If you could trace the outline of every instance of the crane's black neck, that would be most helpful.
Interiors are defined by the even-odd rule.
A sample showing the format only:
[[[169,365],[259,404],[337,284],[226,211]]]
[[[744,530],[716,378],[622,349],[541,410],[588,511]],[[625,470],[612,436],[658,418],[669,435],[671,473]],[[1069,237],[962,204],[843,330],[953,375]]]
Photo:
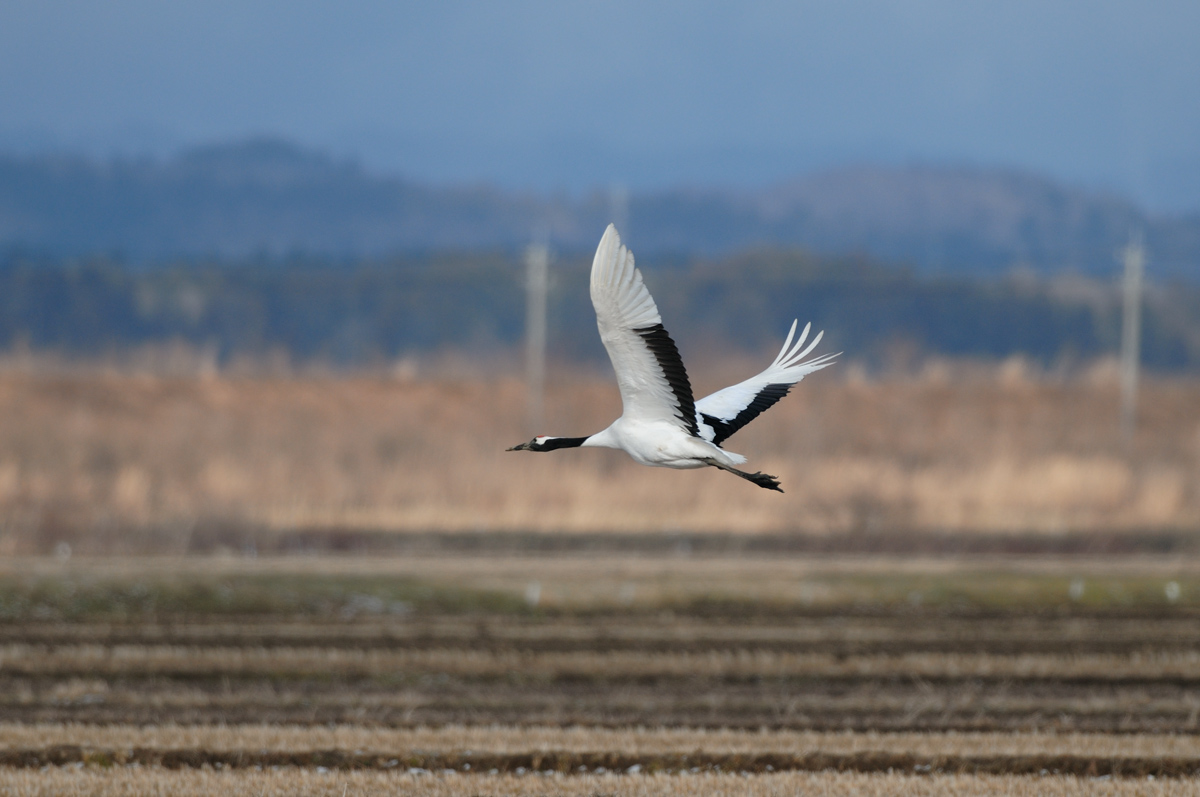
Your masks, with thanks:
[[[565,448],[580,447],[589,437],[550,437],[540,444],[537,450],[542,451],[550,451]]]

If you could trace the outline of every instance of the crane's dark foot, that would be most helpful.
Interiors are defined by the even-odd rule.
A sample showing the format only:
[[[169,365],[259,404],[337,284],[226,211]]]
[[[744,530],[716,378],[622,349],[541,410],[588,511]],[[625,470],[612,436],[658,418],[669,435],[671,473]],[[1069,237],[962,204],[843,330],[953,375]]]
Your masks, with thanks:
[[[710,465],[734,474],[755,484],[760,487],[783,493],[783,491],[780,486],[780,481],[774,476],[760,472],[748,473],[732,467],[723,464],[713,459],[709,459],[704,461]]]
[[[785,492],[780,488],[780,481],[774,476],[760,472],[751,473],[737,472],[740,476],[763,488],[773,490],[781,493]]]

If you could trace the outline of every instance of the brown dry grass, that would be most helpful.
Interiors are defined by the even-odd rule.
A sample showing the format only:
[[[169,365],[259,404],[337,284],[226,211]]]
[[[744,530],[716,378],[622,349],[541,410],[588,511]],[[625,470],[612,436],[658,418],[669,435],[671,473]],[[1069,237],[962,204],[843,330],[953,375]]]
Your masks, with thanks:
[[[0,747],[33,749],[61,745],[114,749],[127,748],[294,751],[321,750],[388,752],[419,750],[440,753],[470,751],[503,754],[557,751],[611,753],[648,756],[700,752],[712,754],[906,753],[921,756],[1013,756],[1160,757],[1200,759],[1200,736],[1192,734],[992,733],[875,733],[653,728],[614,729],[583,727],[493,726],[448,726],[433,728],[393,729],[343,725],[334,727],[259,725],[213,726],[102,726],[50,723],[28,725],[0,724]]]
[[[1116,387],[1105,378],[1033,379],[1014,368],[963,375],[935,367],[920,377],[871,382],[847,367],[818,374],[729,443],[751,458],[751,466],[779,475],[788,494],[768,494],[720,472],[683,472],[637,467],[619,452],[569,451],[546,455],[507,453],[502,449],[526,438],[522,387],[517,381],[401,380],[379,377],[165,377],[97,370],[73,372],[8,367],[0,376],[0,553],[45,550],[61,539],[81,550],[136,550],[152,537],[160,549],[186,547],[197,520],[271,529],[622,531],[838,532],[847,530],[948,529],[967,531],[1036,531],[1195,528],[1200,522],[1200,383],[1150,380],[1144,388],[1139,436],[1126,448],[1116,432]],[[550,390],[547,432],[575,435],[601,429],[620,409],[609,381],[583,377]]]
[[[54,768],[44,772],[19,770],[0,773],[0,795],[16,797],[94,795],[141,797],[168,794],[182,797],[217,794],[262,796],[325,795],[332,797],[387,795],[416,793],[441,797],[464,797],[468,795],[553,795],[557,797],[590,797],[619,794],[634,797],[673,797],[677,795],[744,795],[748,797],[801,794],[822,797],[845,795],[864,797],[903,794],[913,797],[965,797],[997,795],[1003,797],[1133,797],[1170,797],[1196,794],[1196,783],[1185,780],[1113,780],[1052,776],[901,775],[825,772],[795,772],[749,775],[701,773],[690,775],[617,775],[539,776],[382,773],[376,772],[321,772],[305,769],[284,769],[277,771],[176,771],[153,768]]]

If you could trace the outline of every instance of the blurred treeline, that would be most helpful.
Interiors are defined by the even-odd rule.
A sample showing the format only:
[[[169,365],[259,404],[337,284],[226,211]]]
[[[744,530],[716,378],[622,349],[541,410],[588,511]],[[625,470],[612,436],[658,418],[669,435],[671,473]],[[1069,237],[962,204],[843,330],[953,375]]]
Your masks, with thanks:
[[[149,343],[181,342],[208,350],[219,364],[240,355],[284,354],[294,362],[319,361],[352,368],[445,350],[465,350],[484,356],[518,345],[524,326],[523,266],[519,252],[484,252],[353,260],[263,258],[241,262],[192,261],[134,267],[106,258],[59,260],[13,255],[0,259],[0,349],[25,348],[76,357],[105,356]],[[827,349],[844,351],[872,368],[905,368],[933,355],[997,360],[1018,354],[1047,368],[1067,369],[1117,352],[1122,310],[1118,283],[1080,276],[1041,277],[1017,273],[989,280],[929,276],[862,257],[826,257],[798,251],[759,250],[728,258],[640,262],[667,324],[686,357],[763,351],[776,347],[794,317],[826,331]],[[1142,362],[1159,372],[1200,372],[1200,287],[1191,284],[1151,285],[1145,299]],[[550,308],[551,356],[586,362],[603,361],[588,295],[589,257],[573,256],[553,262]]]

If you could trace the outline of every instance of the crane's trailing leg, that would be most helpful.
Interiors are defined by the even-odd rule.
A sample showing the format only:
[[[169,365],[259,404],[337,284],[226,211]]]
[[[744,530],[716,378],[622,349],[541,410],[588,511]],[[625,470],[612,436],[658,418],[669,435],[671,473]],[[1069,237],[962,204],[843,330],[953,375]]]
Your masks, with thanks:
[[[755,484],[763,488],[772,490],[783,493],[779,480],[775,477],[761,472],[749,473],[724,464],[714,459],[705,459],[706,464],[734,474]]]

